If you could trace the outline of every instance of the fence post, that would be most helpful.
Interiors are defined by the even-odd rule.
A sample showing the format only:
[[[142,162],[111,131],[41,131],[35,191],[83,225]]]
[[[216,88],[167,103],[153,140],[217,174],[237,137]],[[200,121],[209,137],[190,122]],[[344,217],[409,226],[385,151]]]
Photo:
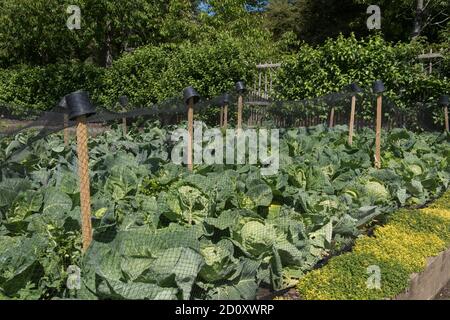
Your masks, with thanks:
[[[82,232],[83,252],[86,252],[92,241],[92,231],[91,216],[90,195],[89,166],[88,145],[87,147],[88,134],[86,118],[94,114],[95,114],[95,109],[90,100],[87,92],[82,91],[78,91],[71,94],[66,97],[69,110],[69,119],[77,121],[77,126],[76,130],[77,140],[78,170],[80,185],[80,199]]]
[[[383,82],[379,80],[378,80],[374,83],[373,90],[376,95],[377,93],[377,101],[376,124],[376,145],[375,166],[378,170],[379,169],[381,168],[381,142],[382,120],[382,94],[385,90],[385,88]]]
[[[445,130],[446,132],[450,132],[449,119],[448,113],[449,97],[448,95],[443,95],[440,97],[439,104],[443,107],[444,111]]]
[[[242,129],[242,123],[243,103],[243,95],[246,89],[245,87],[245,83],[242,81],[238,81],[236,84],[236,90],[239,96],[238,97],[238,113],[237,126],[238,130]]]
[[[119,99],[119,104],[121,105],[123,113],[124,112],[125,112],[129,102],[127,96],[120,96]],[[124,118],[122,118],[122,122],[123,136],[126,136],[127,134],[127,120],[124,116]]]
[[[350,85],[351,90],[353,93],[351,101],[351,109],[349,125],[349,144],[351,145],[353,144],[354,126],[355,121],[356,105],[356,94],[362,92],[362,89],[355,83],[354,83]]]
[[[193,140],[194,134],[193,130],[194,112],[194,104],[199,101],[200,97],[194,88],[190,87],[186,87],[183,92],[184,101],[188,108],[188,130],[187,153],[187,162],[188,170],[192,172],[193,170]]]

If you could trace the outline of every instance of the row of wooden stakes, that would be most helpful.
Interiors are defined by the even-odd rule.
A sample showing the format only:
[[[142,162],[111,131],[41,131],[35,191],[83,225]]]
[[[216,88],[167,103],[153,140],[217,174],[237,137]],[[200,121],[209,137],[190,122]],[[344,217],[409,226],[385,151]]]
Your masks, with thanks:
[[[66,144],[70,143],[67,129],[69,121],[76,121],[77,152],[78,158],[78,173],[80,182],[81,221],[82,225],[83,247],[84,252],[88,249],[92,240],[91,207],[90,202],[89,161],[87,141],[88,139],[88,134],[86,118],[95,114],[95,108],[89,98],[89,93],[82,91],[77,91],[64,97],[60,103],[60,106],[66,107],[69,112],[65,117],[64,134],[64,140]],[[188,125],[187,162],[188,170],[193,172],[194,105],[201,99],[195,88],[189,87],[183,91],[183,97],[187,107]],[[382,120],[382,109],[383,93],[385,89],[383,82],[379,80],[373,84],[373,92],[377,94],[376,125],[376,141],[375,168],[381,168],[381,142]],[[354,92],[351,101],[351,110],[349,124],[349,135],[348,140],[349,144],[353,144],[354,127],[356,108],[357,94],[363,91],[357,84],[351,84],[351,91]],[[244,92],[246,91],[244,82],[240,81],[236,83],[236,91],[238,95],[237,130],[238,134],[242,127],[243,99]],[[220,124],[223,128],[227,128],[228,122],[228,105],[230,101],[229,95],[224,95],[220,115]],[[438,102],[444,108],[446,132],[449,132],[448,104],[450,99],[447,95],[443,95]],[[334,107],[331,111],[329,127],[334,127]],[[127,97],[123,96],[118,100],[124,107],[128,102]],[[123,134],[127,135],[126,119],[123,119]]]

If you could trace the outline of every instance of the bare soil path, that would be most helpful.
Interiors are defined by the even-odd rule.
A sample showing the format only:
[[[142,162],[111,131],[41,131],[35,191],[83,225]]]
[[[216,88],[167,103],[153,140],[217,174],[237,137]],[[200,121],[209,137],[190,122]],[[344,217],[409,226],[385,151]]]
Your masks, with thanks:
[[[450,281],[445,288],[436,296],[435,300],[449,300],[450,302]]]

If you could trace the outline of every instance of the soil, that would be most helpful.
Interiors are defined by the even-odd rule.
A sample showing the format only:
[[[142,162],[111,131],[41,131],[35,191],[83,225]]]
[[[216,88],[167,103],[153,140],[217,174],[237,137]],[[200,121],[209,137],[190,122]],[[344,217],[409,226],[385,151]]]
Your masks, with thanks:
[[[436,296],[434,300],[449,300],[450,302],[450,281],[443,290]]]

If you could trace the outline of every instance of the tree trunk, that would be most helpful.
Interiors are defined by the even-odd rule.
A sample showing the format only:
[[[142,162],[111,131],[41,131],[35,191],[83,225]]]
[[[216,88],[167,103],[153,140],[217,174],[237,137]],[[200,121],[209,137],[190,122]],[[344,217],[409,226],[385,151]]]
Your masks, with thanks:
[[[412,39],[414,39],[418,37],[422,31],[423,16],[424,10],[424,1],[422,0],[417,0],[417,5],[416,12],[412,34]]]

